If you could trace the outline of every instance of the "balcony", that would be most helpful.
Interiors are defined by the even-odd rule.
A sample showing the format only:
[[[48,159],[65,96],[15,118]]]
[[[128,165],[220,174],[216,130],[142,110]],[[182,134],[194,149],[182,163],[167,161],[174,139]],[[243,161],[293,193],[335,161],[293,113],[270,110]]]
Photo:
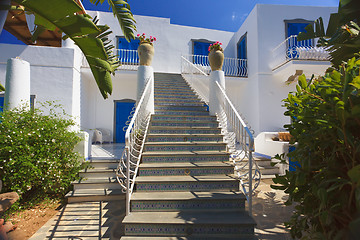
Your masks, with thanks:
[[[225,76],[236,77],[246,77],[248,76],[247,65],[247,60],[245,59],[228,58],[224,58],[224,62],[222,70],[224,71]],[[207,74],[210,74],[211,70],[210,65],[208,60],[208,56],[202,55],[184,55],[183,58],[184,58],[195,65],[198,69]],[[181,71],[184,71],[184,67],[183,70]]]
[[[289,76],[293,74],[297,71],[303,71],[306,75],[317,74],[323,74],[326,69],[330,66],[329,57],[329,53],[325,48],[321,47],[316,47],[316,40],[311,40],[297,41],[297,35],[291,36],[281,43],[272,51],[273,55],[272,65],[270,66],[274,74],[280,74],[285,76]]]

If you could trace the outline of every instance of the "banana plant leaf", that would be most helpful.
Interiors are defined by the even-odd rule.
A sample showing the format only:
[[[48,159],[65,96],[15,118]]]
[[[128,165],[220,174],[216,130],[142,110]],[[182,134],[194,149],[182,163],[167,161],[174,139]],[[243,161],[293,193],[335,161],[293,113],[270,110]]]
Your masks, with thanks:
[[[73,0],[12,0],[24,7],[26,11],[33,13],[35,16],[35,24],[39,26],[33,35],[38,35],[41,30],[45,28],[51,30],[59,29],[68,37],[74,41],[84,54],[100,91],[105,100],[112,92],[112,85],[111,74],[115,74],[115,70],[120,65],[116,58],[111,51],[114,48],[107,37],[110,33],[108,25],[98,25],[98,20],[92,18],[86,14],[76,14],[83,13],[83,9]],[[126,1],[114,1],[119,7],[122,3],[124,6],[117,10],[120,18],[123,23],[122,28],[125,29],[124,34],[128,39],[134,38],[135,23],[129,7]],[[129,9],[128,11],[124,11],[123,8]]]

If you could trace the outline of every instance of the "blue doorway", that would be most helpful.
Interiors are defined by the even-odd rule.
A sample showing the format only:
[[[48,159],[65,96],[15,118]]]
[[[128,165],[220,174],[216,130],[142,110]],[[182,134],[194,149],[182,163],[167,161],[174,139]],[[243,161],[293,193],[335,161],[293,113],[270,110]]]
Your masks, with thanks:
[[[115,101],[115,123],[114,130],[115,134],[114,135],[115,137],[114,142],[119,143],[124,143],[125,141],[125,137],[126,129],[128,125],[130,122],[132,115],[132,111],[135,111],[135,101],[130,99],[125,99],[123,100]]]

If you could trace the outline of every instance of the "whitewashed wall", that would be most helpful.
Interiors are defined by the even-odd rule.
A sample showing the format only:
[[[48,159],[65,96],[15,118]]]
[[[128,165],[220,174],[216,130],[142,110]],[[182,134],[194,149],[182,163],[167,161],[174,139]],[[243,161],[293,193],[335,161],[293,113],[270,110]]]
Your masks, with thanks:
[[[6,59],[18,57],[29,62],[30,64],[30,76],[31,80],[30,87],[30,94],[35,95],[37,100],[42,102],[50,100],[57,101],[62,104],[64,109],[68,114],[73,115],[78,123],[80,115],[79,97],[80,75],[80,61],[75,59],[80,58],[80,53],[74,49],[50,47],[27,46],[8,44],[0,44],[0,82],[5,86],[6,66]]]

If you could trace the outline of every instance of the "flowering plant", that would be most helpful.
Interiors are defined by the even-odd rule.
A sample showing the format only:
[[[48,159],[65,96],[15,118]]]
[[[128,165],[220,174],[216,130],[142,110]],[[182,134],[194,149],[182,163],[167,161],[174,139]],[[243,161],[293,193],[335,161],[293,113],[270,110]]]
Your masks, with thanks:
[[[209,46],[208,50],[209,52],[213,50],[216,51],[218,50],[223,51],[222,46],[221,48],[222,43],[218,41],[214,43]]]
[[[143,34],[139,35],[141,34],[137,34],[137,38],[138,36],[140,40],[140,44],[147,43],[151,44],[151,46],[153,42],[156,41],[156,37],[149,36],[151,37],[147,38],[146,37],[144,32]]]

